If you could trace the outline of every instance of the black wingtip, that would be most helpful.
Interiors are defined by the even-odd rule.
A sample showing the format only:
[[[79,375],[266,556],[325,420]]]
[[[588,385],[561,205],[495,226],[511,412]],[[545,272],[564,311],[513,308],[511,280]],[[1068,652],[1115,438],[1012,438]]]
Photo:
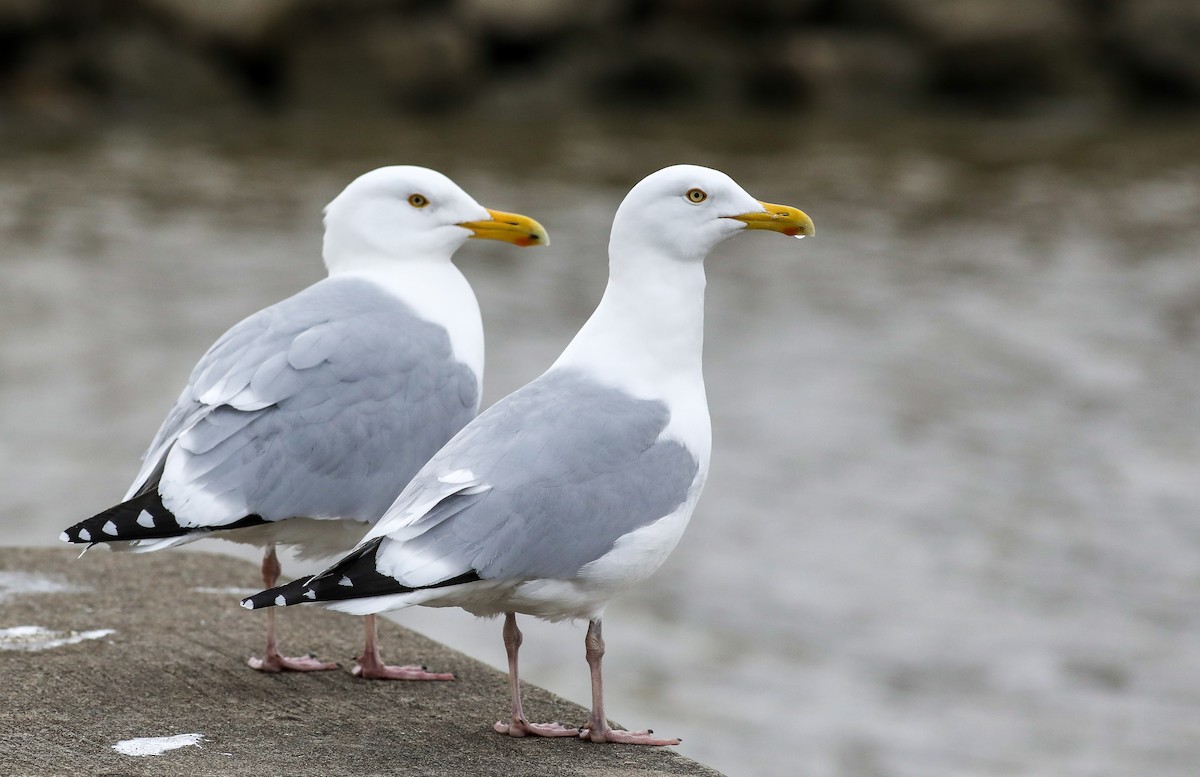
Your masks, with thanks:
[[[251,610],[274,606],[287,606],[312,601],[316,598],[308,585],[310,578],[303,578],[274,588],[268,589],[241,600],[241,606]]]
[[[268,522],[257,514],[247,515],[232,523],[214,527],[182,527],[173,512],[165,507],[156,489],[149,489],[132,498],[68,528],[60,534],[59,539],[69,543],[93,543],[166,539],[191,534],[233,529],[262,524]]]
[[[381,540],[376,539],[357,549],[325,571],[310,577],[298,579],[284,585],[262,591],[242,600],[241,604],[244,608],[253,610],[273,606],[288,606],[296,604],[354,598],[376,591],[379,586],[372,586],[356,590],[349,575],[359,578],[361,571],[369,570],[374,576],[386,579],[389,590],[398,585],[396,581],[381,575],[374,568],[375,555]]]
[[[60,540],[71,543],[88,543],[150,539],[160,539],[178,536],[188,533],[189,529],[181,527],[174,514],[164,506],[156,489],[152,489],[69,527],[60,534]]]
[[[58,540],[73,544],[86,544],[90,545],[110,539],[118,539],[118,537],[104,535],[102,527],[108,525],[109,521],[100,521],[106,515],[102,513],[69,527],[60,533]]]
[[[409,593],[420,589],[407,586],[378,570],[376,565],[383,538],[375,538],[357,548],[325,571],[313,576],[260,592],[241,601],[242,606],[249,609],[317,602],[328,602]],[[482,579],[473,569],[466,573],[423,588],[439,588],[475,582]]]
[[[244,608],[252,610],[276,605],[273,596],[275,588],[251,596],[241,600],[240,605]]]

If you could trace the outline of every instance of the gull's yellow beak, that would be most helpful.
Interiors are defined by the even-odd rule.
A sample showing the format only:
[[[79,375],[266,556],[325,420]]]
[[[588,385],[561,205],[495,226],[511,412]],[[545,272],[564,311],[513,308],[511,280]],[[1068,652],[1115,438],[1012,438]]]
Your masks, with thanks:
[[[472,231],[471,238],[495,240],[511,243],[523,247],[545,245],[549,245],[550,241],[545,228],[538,222],[526,216],[487,209],[490,220],[463,222],[457,225]]]
[[[798,208],[761,202],[758,203],[763,207],[765,212],[752,212],[731,217],[746,224],[746,229],[759,229],[775,231],[786,235],[802,238],[815,235],[815,227],[810,217]]]

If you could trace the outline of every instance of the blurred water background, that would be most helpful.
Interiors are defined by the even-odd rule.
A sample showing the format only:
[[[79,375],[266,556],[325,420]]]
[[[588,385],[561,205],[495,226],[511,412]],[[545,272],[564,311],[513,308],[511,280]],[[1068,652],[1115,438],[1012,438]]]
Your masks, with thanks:
[[[1106,91],[1083,79],[1001,89],[1023,71],[966,67],[960,40],[948,72],[976,79],[935,79],[877,115],[844,89],[806,90],[804,83],[884,84],[871,67],[834,68],[847,49],[811,4],[816,20],[788,16],[802,41],[789,43],[798,86],[776,109],[744,109],[718,95],[688,100],[687,83],[652,83],[649,111],[627,102],[514,109],[519,83],[460,112],[421,95],[371,108],[324,94],[278,107],[277,71],[239,51],[252,107],[230,107],[185,79],[175,91],[83,78],[67,57],[0,58],[0,278],[0,543],[53,545],[60,529],[120,498],[152,433],[202,351],[232,323],[322,277],[320,208],[357,174],[387,163],[418,163],[445,171],[486,205],[534,215],[552,232],[552,248],[527,252],[473,241],[458,256],[480,299],[488,340],[485,405],[523,384],[552,362],[601,296],[610,217],[629,186],[654,169],[683,160],[723,168],[759,198],[803,206],[819,227],[805,243],[752,234],[722,246],[708,261],[706,371],[714,428],[713,472],[688,534],[646,588],[611,605],[606,621],[608,706],[614,720],[685,739],[679,750],[731,775],[882,777],[1195,775],[1200,748],[1200,126],[1189,112],[1188,69],[1152,68],[1164,58],[1126,56],[1132,92]],[[589,697],[580,626],[527,624],[523,677],[583,703]],[[500,625],[452,611],[405,611],[396,619],[501,667]],[[529,76],[533,102],[582,71],[547,67]],[[523,43],[500,36],[490,56],[519,61]],[[257,553],[214,541],[194,546],[256,558]],[[141,48],[173,62],[143,30]],[[649,39],[637,51],[683,53]],[[506,708],[480,709],[481,731]],[[870,35],[912,42],[881,24]],[[195,111],[188,88],[217,108]],[[808,62],[809,49],[844,52]]]

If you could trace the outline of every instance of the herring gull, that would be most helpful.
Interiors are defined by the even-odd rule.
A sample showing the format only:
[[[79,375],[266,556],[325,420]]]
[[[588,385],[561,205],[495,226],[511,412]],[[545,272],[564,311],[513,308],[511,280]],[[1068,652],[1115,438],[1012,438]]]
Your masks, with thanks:
[[[71,543],[106,543],[115,550],[154,551],[211,536],[265,547],[261,573],[266,586],[276,585],[280,569],[274,545],[295,545],[301,558],[340,554],[354,546],[424,463],[478,412],[484,357],[484,340],[478,303],[468,283],[450,259],[468,238],[493,239],[524,246],[548,244],[546,230],[528,217],[485,209],[445,175],[419,166],[391,166],[371,171],[354,180],[325,210],[323,257],[329,276],[289,298],[256,313],[231,328],[204,354],[148,449],[141,468],[121,503],[65,530],[60,539]],[[365,650],[353,672],[367,678],[450,679],[452,675],[427,673],[418,667],[387,667],[380,659],[373,616],[368,618]],[[248,661],[263,671],[311,671],[336,667],[311,657],[286,657],[278,653],[273,615],[268,617],[266,656]]]
[[[476,417],[427,463],[352,552],[324,572],[243,599],[247,608],[312,602],[361,615],[415,605],[460,607],[481,617],[504,614],[503,639],[508,655],[512,700],[511,717],[494,728],[509,736],[577,736],[594,741],[668,746],[679,740],[654,738],[651,732],[613,729],[603,708],[601,616],[607,601],[644,581],[665,560],[681,536],[696,505],[708,471],[711,435],[702,371],[704,258],[718,243],[747,229],[766,229],[802,238],[813,233],[813,222],[799,209],[758,202],[722,172],[683,164],[650,175],[632,189],[615,214],[609,246],[609,283],[598,308],[547,372]],[[549,620],[588,619],[584,653],[591,672],[592,706],[588,720],[580,727],[528,722],[521,705],[517,659],[522,637],[516,621],[517,612]]]

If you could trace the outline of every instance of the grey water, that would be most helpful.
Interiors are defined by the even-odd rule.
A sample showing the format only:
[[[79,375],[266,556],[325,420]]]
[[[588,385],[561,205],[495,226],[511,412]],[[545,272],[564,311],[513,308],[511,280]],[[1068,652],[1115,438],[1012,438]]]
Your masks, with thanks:
[[[760,199],[803,207],[817,223],[817,237],[800,243],[767,233],[739,236],[709,257],[705,367],[715,435],[712,474],[691,526],[674,555],[647,585],[608,608],[607,712],[623,724],[683,738],[679,751],[732,775],[895,777],[1195,775],[1200,755],[1200,147],[1196,128],[941,123],[846,127],[769,120],[751,124],[571,122],[554,126],[495,126],[448,120],[425,125],[110,127],[89,134],[11,133],[0,146],[0,543],[52,545],[62,527],[119,499],[147,443],[199,355],[230,324],[320,278],[320,210],[354,175],[387,163],[418,163],[444,170],[487,206],[531,214],[548,227],[554,245],[541,251],[470,242],[458,256],[480,299],[488,340],[485,404],[536,376],[569,340],[604,290],[607,225],[624,192],[644,174],[681,160],[723,168]],[[584,704],[589,696],[580,625],[527,625],[523,676]],[[397,620],[501,667],[500,624],[449,611],[404,611]],[[481,737],[507,705],[479,709]],[[215,541],[198,547],[254,557],[254,552]]]

